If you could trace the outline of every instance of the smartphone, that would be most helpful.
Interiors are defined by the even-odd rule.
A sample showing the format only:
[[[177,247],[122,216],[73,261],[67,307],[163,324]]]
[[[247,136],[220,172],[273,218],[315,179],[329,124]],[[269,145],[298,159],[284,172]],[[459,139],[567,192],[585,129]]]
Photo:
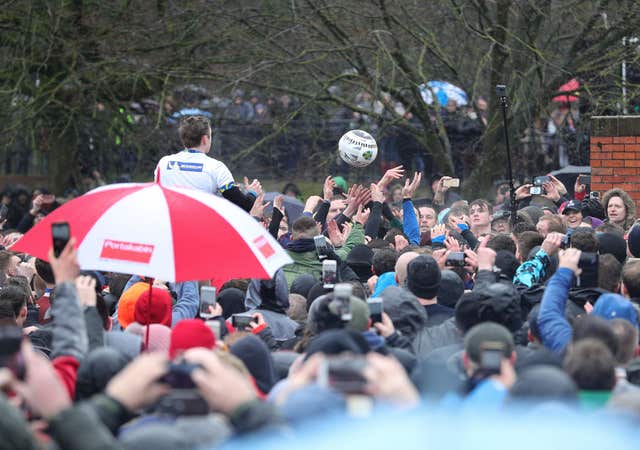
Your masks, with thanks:
[[[383,302],[382,298],[378,297],[374,298],[373,296],[366,300],[369,307],[369,316],[373,325],[375,323],[382,323]]]
[[[360,394],[365,392],[367,381],[363,374],[367,364],[366,359],[361,356],[355,356],[351,355],[326,358],[321,364],[318,371],[318,382],[322,387],[331,388],[345,394]]]
[[[580,184],[589,185],[591,184],[591,176],[589,175],[579,175],[578,179],[578,183]]]
[[[501,367],[503,355],[503,351],[499,349],[484,349],[481,353],[481,360],[480,365],[484,375],[488,376],[492,375],[496,375],[501,373]]]
[[[589,198],[593,199],[600,200],[600,193],[597,191],[591,191],[589,194]]]
[[[177,417],[188,416],[204,416],[210,413],[209,406],[197,389],[174,389],[160,399],[154,410]]]
[[[8,214],[8,208],[6,205],[2,204],[0,206],[0,222],[4,221],[6,218]]]
[[[322,263],[322,275],[323,287],[327,289],[335,288],[334,287],[337,280],[337,262],[334,260],[327,260],[325,259]]]
[[[209,312],[209,307],[216,307],[216,288],[212,286],[202,286],[200,290],[200,317],[204,319],[212,319],[214,315]]]
[[[529,190],[530,195],[542,195],[544,191],[543,187],[539,186],[531,186]]]
[[[334,307],[335,311],[340,318],[343,322],[347,322],[351,320],[352,316],[350,309],[350,304],[353,286],[349,283],[339,283],[334,286]]]
[[[232,315],[232,324],[234,328],[238,331],[244,331],[254,319],[253,316],[246,313],[241,313]]]
[[[445,266],[452,267],[464,267],[465,265],[465,256],[464,252],[451,252],[447,257],[446,261],[445,262]]]
[[[196,387],[191,377],[193,370],[199,367],[197,364],[193,364],[182,361],[178,361],[170,363],[168,372],[160,380],[175,389],[195,389]]]
[[[534,186],[542,186],[546,183],[552,182],[550,176],[536,176],[533,182]]]
[[[325,259],[328,255],[329,248],[326,239],[323,235],[316,235],[318,236],[314,236],[314,242],[319,259]]]
[[[498,97],[505,97],[507,96],[506,89],[506,85],[505,85],[500,84],[496,85],[496,93]]]
[[[453,187],[459,187],[460,185],[460,179],[458,178],[453,178],[449,179],[443,180],[443,186],[446,187],[452,188]]]
[[[213,333],[217,341],[221,340],[221,325],[219,320],[206,320],[205,323],[211,330]]]
[[[52,223],[51,227],[54,253],[55,257],[59,257],[62,252],[67,244],[70,238],[70,228],[68,222],[59,222],[57,223]]]

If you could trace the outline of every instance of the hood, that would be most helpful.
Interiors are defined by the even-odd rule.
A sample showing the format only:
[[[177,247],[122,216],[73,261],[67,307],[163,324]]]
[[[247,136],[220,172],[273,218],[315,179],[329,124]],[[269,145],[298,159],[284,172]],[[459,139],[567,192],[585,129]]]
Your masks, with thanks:
[[[76,399],[79,400],[87,399],[103,391],[110,380],[121,370],[128,364],[131,359],[116,349],[107,347],[100,347],[90,352],[81,363],[77,373],[76,388]]]
[[[258,337],[251,335],[240,339],[230,346],[230,352],[243,362],[255,380],[258,387],[265,395],[269,392],[276,382],[273,360],[266,344]]]
[[[291,285],[290,292],[292,294],[297,294],[301,295],[307,299],[310,291],[317,281],[313,275],[307,273],[300,275],[295,279]]]
[[[384,290],[381,294],[383,301],[383,310],[390,318],[397,329],[411,340],[427,325],[427,314],[423,305],[419,303],[416,297],[406,290],[396,286],[390,286]]]
[[[511,389],[508,397],[512,400],[533,402],[537,403],[551,401],[559,401],[564,403],[577,404],[578,398],[578,389],[576,385],[566,372],[557,367],[546,365],[541,365],[528,368],[519,373],[517,381]]]
[[[245,307],[249,310],[260,308],[283,313],[289,308],[289,288],[283,271],[280,268],[275,274],[273,279],[265,280],[252,279],[249,285],[245,298]]]
[[[353,295],[350,298],[350,306],[351,320],[345,325],[340,318],[332,311],[331,304],[334,298],[332,293],[318,297],[311,305],[307,319],[307,328],[314,334],[331,329],[345,328],[359,332],[363,332],[368,328],[369,310],[367,303],[363,300]]]
[[[245,304],[244,306],[245,293],[240,289],[231,287],[233,288],[227,288],[221,291],[217,299],[217,301],[223,309],[223,315],[225,319],[229,319],[234,314],[246,312]]]
[[[590,302],[594,306],[598,299],[602,295],[609,292],[601,288],[593,287],[588,288],[571,288],[569,292],[569,300],[578,306],[583,309],[586,302]]]
[[[305,359],[316,353],[322,353],[326,355],[338,355],[347,352],[357,355],[367,354],[370,350],[369,344],[362,334],[354,331],[343,329],[335,330],[328,330],[321,333],[312,339],[307,349]]]

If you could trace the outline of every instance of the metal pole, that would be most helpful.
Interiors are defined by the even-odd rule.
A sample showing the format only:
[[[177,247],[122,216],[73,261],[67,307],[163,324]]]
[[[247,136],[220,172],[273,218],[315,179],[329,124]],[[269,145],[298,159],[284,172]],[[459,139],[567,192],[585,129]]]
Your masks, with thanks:
[[[508,107],[508,98],[506,92],[506,85],[496,85],[496,92],[501,104],[503,119],[503,125],[505,138],[507,159],[510,194],[510,208],[511,212],[510,219],[511,224],[514,226],[517,212],[516,205],[516,197],[513,176],[508,127],[507,111]]]
[[[626,59],[624,59],[622,61],[622,99],[623,113],[624,115],[628,114],[627,101],[627,95],[626,80],[627,76]],[[623,52],[626,58],[626,47],[627,37],[622,37]]]

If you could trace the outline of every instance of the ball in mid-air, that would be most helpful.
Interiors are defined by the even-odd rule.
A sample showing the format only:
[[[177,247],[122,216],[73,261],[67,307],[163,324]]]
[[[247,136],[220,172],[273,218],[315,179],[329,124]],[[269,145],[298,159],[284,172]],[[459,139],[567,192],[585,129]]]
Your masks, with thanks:
[[[344,134],[341,138],[338,145],[338,151],[342,160],[354,167],[364,167],[369,165],[376,159],[378,151],[378,147],[374,138],[367,132],[360,130],[351,130]]]

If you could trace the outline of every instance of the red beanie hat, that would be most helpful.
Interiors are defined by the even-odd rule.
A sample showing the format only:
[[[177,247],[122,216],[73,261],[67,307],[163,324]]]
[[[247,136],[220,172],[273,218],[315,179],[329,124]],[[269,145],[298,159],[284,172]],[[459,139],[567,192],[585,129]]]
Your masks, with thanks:
[[[179,322],[173,329],[171,335],[171,340],[169,350],[169,357],[172,359],[179,353],[188,349],[198,347],[202,347],[210,349],[214,348],[216,343],[215,336],[210,328],[202,320],[196,319],[187,319]]]
[[[135,305],[134,317],[135,321],[143,325],[158,323],[170,327],[172,322],[172,308],[173,304],[171,295],[166,289],[153,287],[150,294],[149,289],[142,292]]]

